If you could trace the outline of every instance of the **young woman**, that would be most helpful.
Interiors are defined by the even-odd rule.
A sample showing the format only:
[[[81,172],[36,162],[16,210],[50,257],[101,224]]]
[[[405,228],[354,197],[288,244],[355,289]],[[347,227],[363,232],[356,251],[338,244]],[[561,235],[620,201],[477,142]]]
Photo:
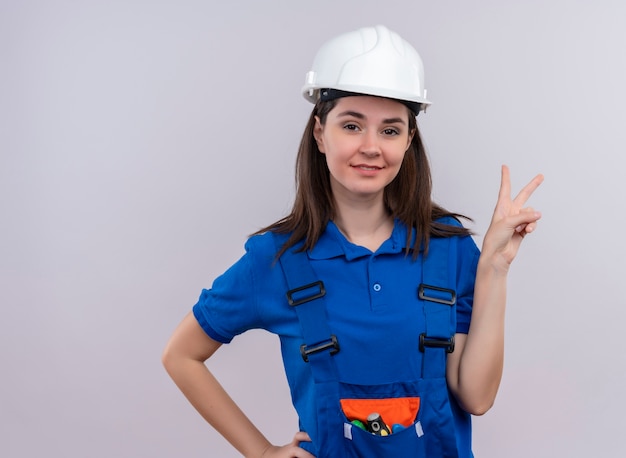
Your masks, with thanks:
[[[493,217],[480,253],[457,216],[432,203],[430,170],[415,118],[426,105],[422,64],[418,54],[405,40],[382,26],[350,32],[328,42],[319,50],[302,92],[315,105],[302,139],[297,160],[297,191],[292,213],[248,239],[245,255],[201,294],[200,300],[175,331],[164,352],[163,361],[169,374],[199,413],[245,457],[472,457],[470,415],[482,415],[492,406],[501,380],[507,273],[523,238],[535,229],[540,214],[524,204],[543,179],[539,174],[512,200],[508,167],[502,167],[501,187]],[[228,395],[203,363],[223,344],[251,328],[263,328],[278,335],[293,402],[300,418],[300,430],[289,445],[271,445]]]

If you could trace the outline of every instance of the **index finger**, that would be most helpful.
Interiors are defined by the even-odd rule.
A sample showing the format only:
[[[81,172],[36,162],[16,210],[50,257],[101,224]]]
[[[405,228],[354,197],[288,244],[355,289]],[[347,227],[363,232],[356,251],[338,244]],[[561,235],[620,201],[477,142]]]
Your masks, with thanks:
[[[510,172],[508,166],[502,164],[501,171],[501,181],[500,188],[498,196],[498,202],[501,202],[503,199],[510,200],[510,194],[511,190],[510,181]]]

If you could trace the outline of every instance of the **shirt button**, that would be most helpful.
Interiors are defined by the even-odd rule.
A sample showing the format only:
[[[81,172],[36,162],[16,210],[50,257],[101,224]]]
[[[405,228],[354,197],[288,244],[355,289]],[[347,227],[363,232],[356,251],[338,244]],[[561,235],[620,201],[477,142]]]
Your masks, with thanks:
[[[379,283],[375,283],[373,286],[374,291],[379,292],[381,289],[382,288],[380,284]]]

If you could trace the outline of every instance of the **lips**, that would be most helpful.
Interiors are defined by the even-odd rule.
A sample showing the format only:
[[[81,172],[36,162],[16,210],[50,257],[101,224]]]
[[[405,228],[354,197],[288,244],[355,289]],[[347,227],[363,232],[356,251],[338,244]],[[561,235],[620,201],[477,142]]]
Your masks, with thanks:
[[[373,171],[380,170],[384,167],[381,167],[373,165],[361,164],[356,164],[358,165],[353,165],[354,168],[356,168],[367,171]]]

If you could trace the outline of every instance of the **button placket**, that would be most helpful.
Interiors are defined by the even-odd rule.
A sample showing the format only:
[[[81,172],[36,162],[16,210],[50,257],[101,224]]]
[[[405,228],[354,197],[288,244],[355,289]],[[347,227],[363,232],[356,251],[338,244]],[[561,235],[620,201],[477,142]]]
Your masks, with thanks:
[[[381,281],[381,277],[378,271],[381,267],[376,261],[378,260],[375,255],[370,258],[368,265],[368,270],[371,295],[371,305],[373,310],[382,306],[384,306],[384,291],[383,285]]]

